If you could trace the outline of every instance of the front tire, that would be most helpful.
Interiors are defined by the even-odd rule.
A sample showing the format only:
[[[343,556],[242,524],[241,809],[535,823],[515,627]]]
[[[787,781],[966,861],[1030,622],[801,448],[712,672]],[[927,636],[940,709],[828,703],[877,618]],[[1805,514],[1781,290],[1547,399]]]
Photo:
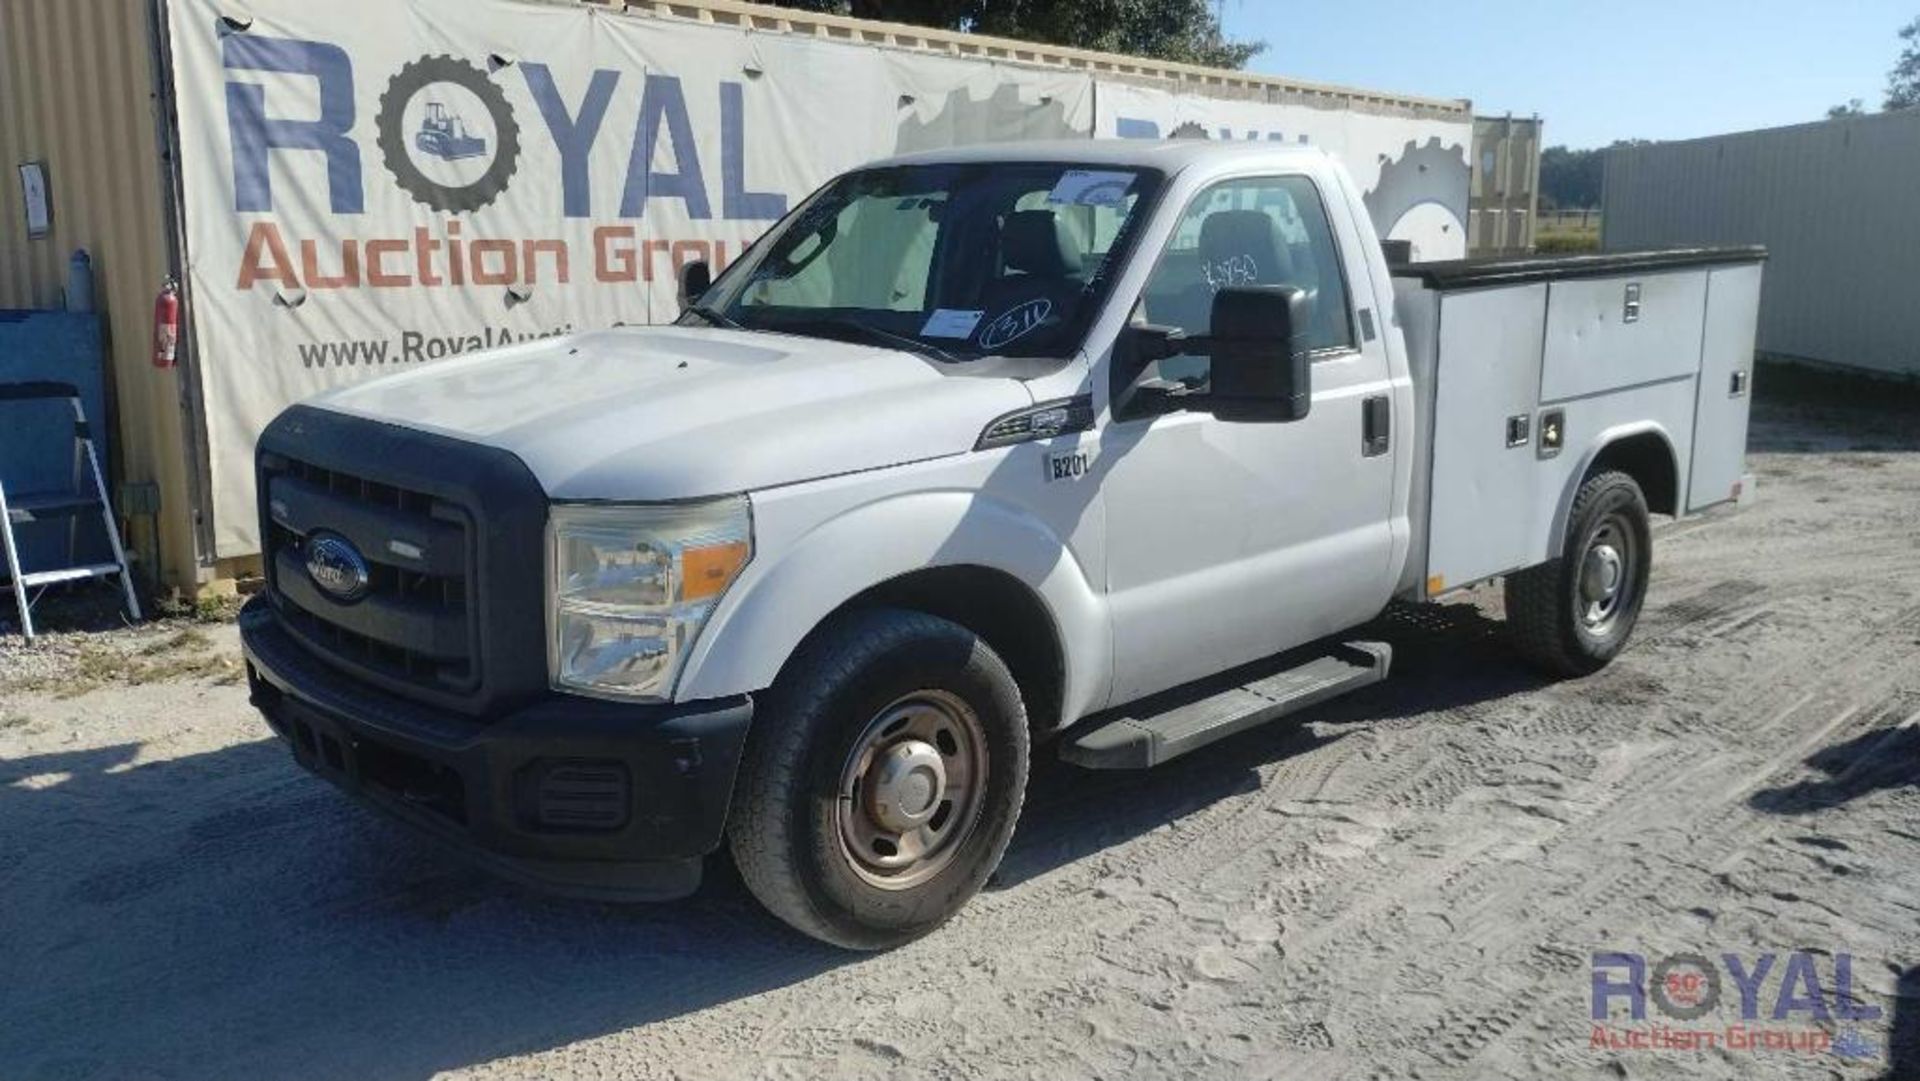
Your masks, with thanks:
[[[892,609],[848,612],[817,631],[799,650],[759,708],[735,794],[728,843],[745,884],[769,911],[803,933],[844,948],[873,951],[903,944],[939,926],[976,894],[1000,861],[1018,818],[1026,783],[1029,752],[1027,721],[1017,685],[1004,662],[982,640],[958,624],[923,613]]]
[[[1651,537],[1646,499],[1636,481],[1624,472],[1608,471],[1587,478],[1575,496],[1561,554],[1547,562],[1506,577],[1506,616],[1511,638],[1520,655],[1554,676],[1575,677],[1590,674],[1605,666],[1623,649],[1635,626],[1643,604],[1651,563]]]

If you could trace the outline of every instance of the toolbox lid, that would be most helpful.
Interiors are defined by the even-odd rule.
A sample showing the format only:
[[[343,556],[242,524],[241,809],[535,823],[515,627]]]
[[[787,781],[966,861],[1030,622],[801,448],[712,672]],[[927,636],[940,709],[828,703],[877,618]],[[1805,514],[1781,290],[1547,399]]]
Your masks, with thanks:
[[[1615,276],[1640,272],[1657,272],[1696,266],[1738,264],[1762,261],[1768,256],[1764,246],[1681,248],[1615,252],[1482,258],[1399,264],[1390,267],[1393,277],[1417,279],[1430,289],[1442,290],[1544,281]]]

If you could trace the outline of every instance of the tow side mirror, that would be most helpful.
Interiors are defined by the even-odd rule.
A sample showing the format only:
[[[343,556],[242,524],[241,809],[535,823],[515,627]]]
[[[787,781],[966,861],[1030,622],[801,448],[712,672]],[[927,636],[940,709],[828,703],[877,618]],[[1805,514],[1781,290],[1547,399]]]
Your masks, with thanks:
[[[1311,401],[1311,368],[1304,335],[1308,321],[1306,295],[1291,286],[1237,286],[1219,289],[1212,302],[1210,334],[1205,338],[1211,361],[1209,392],[1194,404],[1222,420],[1240,422],[1283,422],[1303,419],[1308,413]]]
[[[697,303],[711,286],[712,276],[709,264],[704,260],[693,260],[683,265],[680,274],[680,307],[684,309]]]

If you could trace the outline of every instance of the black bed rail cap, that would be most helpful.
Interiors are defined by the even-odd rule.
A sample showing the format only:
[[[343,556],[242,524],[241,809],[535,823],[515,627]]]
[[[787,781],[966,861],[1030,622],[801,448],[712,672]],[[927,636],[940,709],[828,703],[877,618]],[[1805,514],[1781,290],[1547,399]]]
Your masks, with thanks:
[[[1395,278],[1415,278],[1431,289],[1444,290],[1543,281],[1612,276],[1642,272],[1657,272],[1707,265],[1727,265],[1765,261],[1768,251],[1761,245],[1747,246],[1678,248],[1634,251],[1466,259],[1392,265],[1391,272]]]

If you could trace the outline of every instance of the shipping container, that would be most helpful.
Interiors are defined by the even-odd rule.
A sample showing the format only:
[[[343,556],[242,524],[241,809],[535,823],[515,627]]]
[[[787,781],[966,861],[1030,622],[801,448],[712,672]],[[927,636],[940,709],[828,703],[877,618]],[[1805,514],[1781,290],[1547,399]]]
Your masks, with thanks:
[[[1602,245],[1612,251],[1681,246],[1764,245],[1770,254],[1758,332],[1760,352],[1889,375],[1920,376],[1920,309],[1911,302],[1920,274],[1920,110],[1907,110],[1698,139],[1609,149],[1605,157]]]

